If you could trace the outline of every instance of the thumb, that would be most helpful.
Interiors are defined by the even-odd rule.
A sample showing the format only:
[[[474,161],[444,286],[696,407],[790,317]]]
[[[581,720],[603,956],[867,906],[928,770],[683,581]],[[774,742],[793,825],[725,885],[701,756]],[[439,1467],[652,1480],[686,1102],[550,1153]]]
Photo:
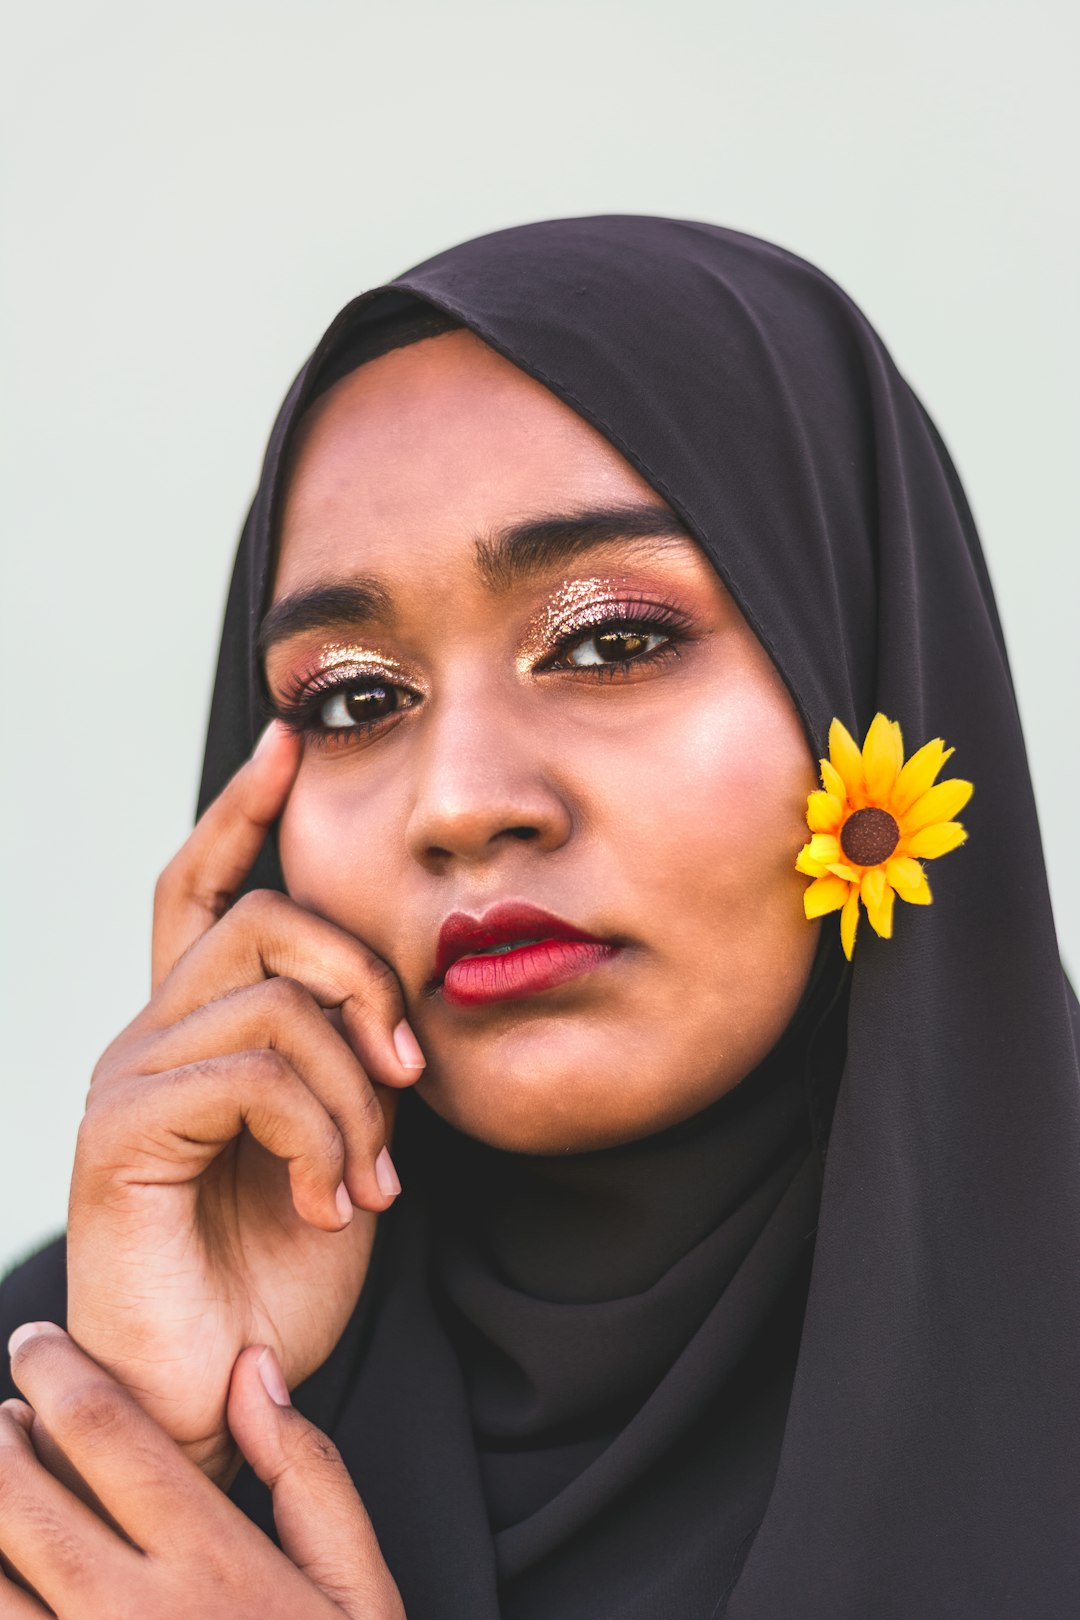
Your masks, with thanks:
[[[231,1378],[227,1410],[229,1428],[256,1476],[271,1489],[275,1524],[283,1550],[292,1562],[352,1620],[407,1620],[397,1587],[383,1558],[373,1528],[339,1452],[332,1441],[291,1405],[281,1367],[272,1349],[254,1345],[238,1356]]]

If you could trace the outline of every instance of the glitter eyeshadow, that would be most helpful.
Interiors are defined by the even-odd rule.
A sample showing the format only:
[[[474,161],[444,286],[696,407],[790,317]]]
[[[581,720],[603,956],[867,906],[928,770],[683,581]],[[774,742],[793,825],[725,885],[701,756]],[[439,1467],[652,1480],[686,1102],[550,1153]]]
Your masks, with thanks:
[[[627,589],[628,581],[606,577],[567,581],[528,622],[516,663],[519,673],[526,673],[562,636],[600,624],[628,612],[618,598]]]
[[[341,643],[329,643],[322,647],[317,654],[316,673],[324,673],[343,668],[355,669],[359,675],[384,676],[400,681],[402,677],[402,668],[398,663],[362,647]]]

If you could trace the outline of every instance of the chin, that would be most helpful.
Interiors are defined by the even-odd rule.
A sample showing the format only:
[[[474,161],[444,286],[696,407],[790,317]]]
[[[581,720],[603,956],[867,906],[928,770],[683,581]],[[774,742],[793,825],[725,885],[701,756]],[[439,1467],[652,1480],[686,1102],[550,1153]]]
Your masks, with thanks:
[[[592,1030],[590,1040],[564,1023],[556,1033],[514,1032],[481,1058],[475,1052],[432,1057],[416,1089],[427,1105],[456,1129],[489,1145],[507,1151],[552,1155],[601,1149],[643,1137],[695,1111],[710,1099],[686,1096],[686,1081],[655,1084],[658,1065],[650,1064],[645,1044],[629,1030]],[[632,1069],[618,1056],[627,1052],[637,1053]],[[658,1099],[667,1098],[668,1107],[658,1108]]]

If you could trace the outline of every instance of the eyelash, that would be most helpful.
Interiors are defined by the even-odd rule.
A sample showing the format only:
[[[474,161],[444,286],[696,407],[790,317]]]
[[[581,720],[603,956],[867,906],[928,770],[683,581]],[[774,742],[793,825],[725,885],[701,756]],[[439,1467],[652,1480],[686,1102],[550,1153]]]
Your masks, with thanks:
[[[568,672],[601,681],[632,678],[632,669],[679,656],[682,644],[689,639],[689,620],[672,604],[629,602],[621,605],[624,611],[610,614],[588,625],[578,625],[558,638],[550,654],[536,667],[538,672]],[[328,671],[309,680],[298,676],[276,699],[263,699],[266,718],[274,717],[321,745],[347,745],[382,728],[384,723],[416,705],[413,701],[372,721],[358,721],[350,726],[327,727],[318,720],[318,713],[334,694],[379,686],[409,693],[409,689],[375,675],[346,671]],[[561,662],[575,647],[594,636],[617,629],[627,635],[664,633],[663,645],[629,658],[596,665],[573,665]]]

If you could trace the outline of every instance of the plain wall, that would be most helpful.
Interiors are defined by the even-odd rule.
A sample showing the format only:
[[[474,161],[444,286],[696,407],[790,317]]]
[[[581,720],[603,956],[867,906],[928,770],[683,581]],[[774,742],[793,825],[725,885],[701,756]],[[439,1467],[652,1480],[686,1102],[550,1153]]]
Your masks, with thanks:
[[[390,5],[224,0],[175,5],[61,3],[9,9],[3,29],[2,510],[4,545],[3,1037],[0,1264],[63,1226],[74,1136],[95,1059],[146,1000],[152,884],[190,827],[225,581],[270,424],[284,390],[332,314],[355,293],[468,236],[537,218],[615,211],[695,216],[767,237],[818,263],[861,304],[943,433],[969,494],[996,586],[1025,724],[1064,959],[1080,969],[1079,734],[1077,399],[1076,7],[1047,0],[728,4],[728,0],[548,0]]]

